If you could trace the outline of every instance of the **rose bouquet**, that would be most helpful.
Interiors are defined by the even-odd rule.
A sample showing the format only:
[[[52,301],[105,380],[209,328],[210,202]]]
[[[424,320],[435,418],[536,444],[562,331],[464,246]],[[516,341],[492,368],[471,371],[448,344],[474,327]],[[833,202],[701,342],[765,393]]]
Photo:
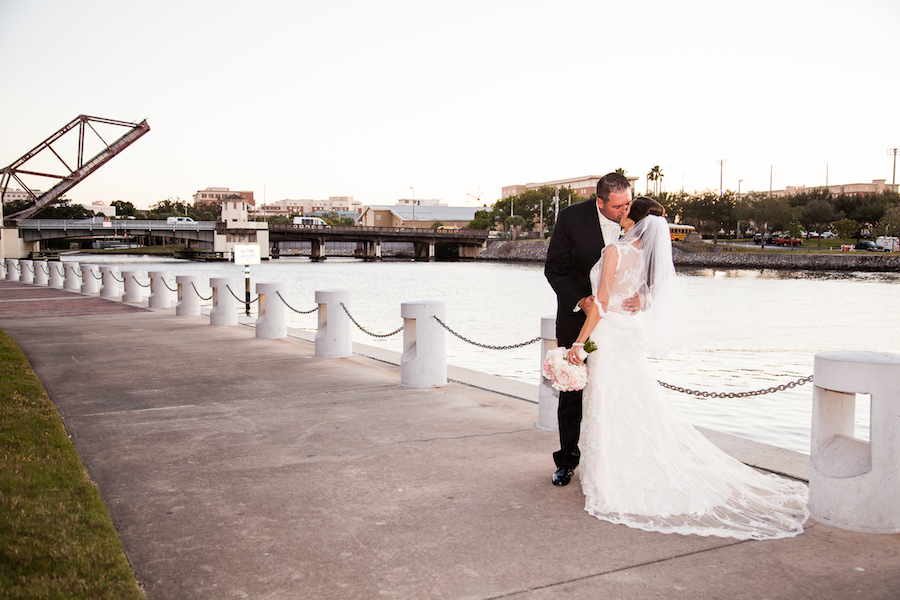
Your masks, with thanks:
[[[550,381],[553,388],[560,391],[574,391],[583,389],[586,385],[587,371],[585,364],[576,365],[569,363],[566,357],[568,349],[563,347],[557,347],[547,352],[546,358],[542,366],[542,375]]]

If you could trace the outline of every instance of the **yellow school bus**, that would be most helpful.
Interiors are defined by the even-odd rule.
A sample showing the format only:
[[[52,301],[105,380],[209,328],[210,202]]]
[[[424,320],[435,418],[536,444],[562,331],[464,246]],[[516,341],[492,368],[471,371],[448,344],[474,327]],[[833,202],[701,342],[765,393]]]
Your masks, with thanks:
[[[687,225],[675,224],[669,223],[670,232],[670,236],[672,241],[683,241],[685,237],[689,234],[694,232],[695,228],[692,226]]]

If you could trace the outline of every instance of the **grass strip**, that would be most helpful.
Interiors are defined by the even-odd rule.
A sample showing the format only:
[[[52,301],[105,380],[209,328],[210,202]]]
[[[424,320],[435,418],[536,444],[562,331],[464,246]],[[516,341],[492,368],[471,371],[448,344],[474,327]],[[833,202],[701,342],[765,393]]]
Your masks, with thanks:
[[[98,490],[90,480],[70,440],[55,408],[18,345],[4,332],[0,331],[0,599],[144,599],[143,595],[124,554],[123,548]]]

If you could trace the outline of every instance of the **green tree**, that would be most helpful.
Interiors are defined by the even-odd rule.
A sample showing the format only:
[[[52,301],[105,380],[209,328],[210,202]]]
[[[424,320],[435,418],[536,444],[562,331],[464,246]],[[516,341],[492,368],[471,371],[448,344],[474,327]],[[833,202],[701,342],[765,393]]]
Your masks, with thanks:
[[[436,220],[431,223],[430,228],[433,229],[437,230],[438,229],[444,225],[443,222],[439,221],[440,220]]]
[[[110,205],[116,208],[116,215],[121,217],[136,216],[137,212],[135,207],[131,202],[120,200],[114,200]]]
[[[664,176],[661,168],[659,165],[655,165],[650,171],[647,176],[648,180],[648,194],[649,192],[649,181],[654,181],[654,193],[657,194],[659,193],[659,185],[663,176]]]
[[[859,229],[859,224],[856,220],[844,218],[837,221],[832,224],[832,227],[839,238],[844,239],[855,237]]]
[[[523,227],[525,226],[526,222],[525,218],[519,215],[513,215],[505,219],[505,224],[512,233],[512,240],[515,240],[517,236],[517,232]]]
[[[878,234],[893,237],[900,237],[900,206],[895,206],[886,210],[885,214],[879,222],[876,230]]]
[[[754,223],[762,236],[761,245],[765,246],[765,234],[776,228],[785,228],[793,219],[789,202],[785,198],[771,197],[762,192],[755,192],[748,195],[747,214]]]
[[[473,220],[466,226],[471,229],[485,230],[493,228],[495,223],[490,210],[477,210]]]
[[[815,199],[799,209],[798,214],[798,221],[806,228],[807,232],[813,231],[819,234],[824,230],[828,229],[831,223],[841,218],[842,215],[836,211],[830,201],[819,199]],[[819,236],[817,245],[821,246],[821,237]]]

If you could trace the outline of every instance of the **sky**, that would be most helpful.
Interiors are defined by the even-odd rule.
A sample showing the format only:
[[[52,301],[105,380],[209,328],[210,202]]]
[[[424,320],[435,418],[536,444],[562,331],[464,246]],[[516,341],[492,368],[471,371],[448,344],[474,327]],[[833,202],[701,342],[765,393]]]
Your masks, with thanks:
[[[557,1],[259,0],[254,1],[0,0],[0,60],[4,66],[0,110],[0,167],[9,165],[80,114],[131,122],[148,121],[151,131],[67,193],[74,202],[127,200],[142,209],[167,198],[187,200],[206,186],[254,191],[257,202],[351,196],[367,205],[394,204],[399,198],[439,199],[452,206],[489,205],[500,198],[502,186],[608,173],[619,167],[640,178],[638,192],[644,191],[647,171],[659,164],[665,191],[717,189],[764,190],[893,179],[893,159],[886,150],[900,146],[897,28],[900,24],[898,0],[747,0]],[[25,182],[47,190],[47,179]]]

